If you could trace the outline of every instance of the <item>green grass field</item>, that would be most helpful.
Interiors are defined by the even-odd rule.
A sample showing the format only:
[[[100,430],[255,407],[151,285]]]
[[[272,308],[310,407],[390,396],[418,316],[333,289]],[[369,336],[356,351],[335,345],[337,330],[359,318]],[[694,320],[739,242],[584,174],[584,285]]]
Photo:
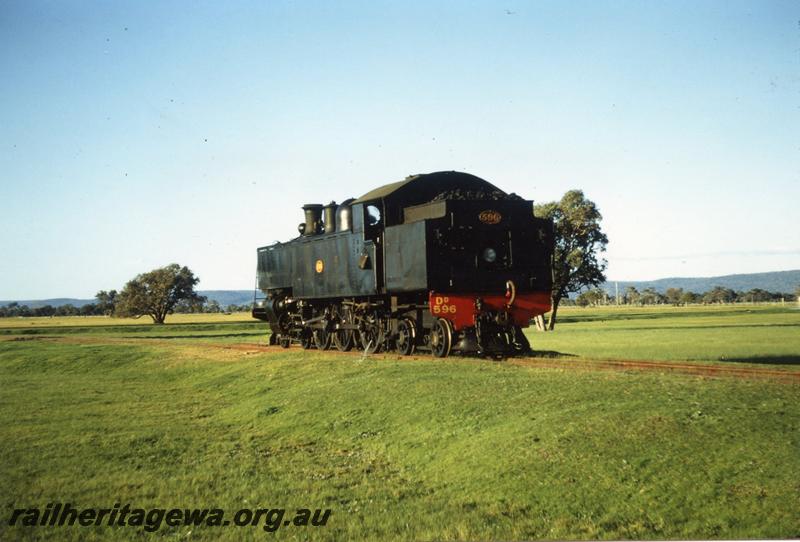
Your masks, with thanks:
[[[800,364],[800,306],[765,305],[676,307],[616,307],[587,309],[571,308],[560,312],[561,319],[554,333],[528,333],[535,350],[592,358],[695,361],[725,361],[764,364]]]
[[[152,320],[145,316],[138,318],[114,318],[106,316],[61,316],[57,317],[46,317],[12,318],[0,319],[0,329],[42,329],[72,327],[145,326],[152,327]],[[230,314],[218,313],[172,314],[167,317],[168,325],[191,324],[218,324],[244,322],[254,322],[249,313],[234,313]]]
[[[800,387],[796,379],[719,377],[709,378],[660,371],[591,370],[591,359],[687,360],[697,364],[770,368],[796,373],[800,364],[800,313],[793,306],[744,308],[568,309],[555,333],[530,333],[537,353],[566,361],[558,368],[464,359],[441,360],[331,354],[299,350],[229,348],[225,345],[265,343],[264,326],[238,314],[200,322],[187,317],[164,326],[125,324],[105,318],[104,325],[87,325],[79,318],[60,319],[49,326],[0,321],[0,492],[3,496],[0,539],[96,540],[157,538],[220,539],[364,539],[465,540],[555,538],[584,539],[752,538],[800,536]],[[78,507],[108,508],[119,502],[145,508],[222,507],[231,515],[237,508],[329,508],[333,511],[326,527],[283,527],[271,534],[258,527],[162,527],[152,535],[134,527],[8,527],[13,508],[42,507],[51,502],[69,502]],[[571,360],[587,370],[570,370]]]

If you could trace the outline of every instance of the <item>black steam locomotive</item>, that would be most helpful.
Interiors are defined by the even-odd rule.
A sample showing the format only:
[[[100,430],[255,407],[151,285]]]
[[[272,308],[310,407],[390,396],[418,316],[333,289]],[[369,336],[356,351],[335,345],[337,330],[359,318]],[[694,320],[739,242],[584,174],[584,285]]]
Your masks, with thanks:
[[[413,176],[376,189],[361,197],[327,205],[305,204],[305,221],[299,225],[300,236],[288,242],[258,248],[257,288],[265,297],[256,300],[252,316],[270,322],[270,343],[287,348],[295,342],[306,348],[349,350],[354,347],[370,352],[389,349],[408,356],[418,349],[430,351],[439,358],[454,352],[502,356],[528,352],[531,348],[522,332],[533,316],[550,311],[551,269],[553,234],[551,221],[533,217],[532,202],[504,192],[483,179],[465,173],[441,172]]]

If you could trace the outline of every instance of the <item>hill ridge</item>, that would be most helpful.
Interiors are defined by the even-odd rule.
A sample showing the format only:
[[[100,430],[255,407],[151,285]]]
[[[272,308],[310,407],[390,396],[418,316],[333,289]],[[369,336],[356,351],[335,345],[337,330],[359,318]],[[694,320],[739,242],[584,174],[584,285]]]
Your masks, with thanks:
[[[705,277],[670,277],[645,281],[621,281],[609,280],[599,286],[613,296],[617,286],[621,294],[627,286],[632,286],[640,290],[652,287],[658,292],[663,294],[668,288],[682,288],[687,291],[702,293],[719,286],[737,291],[747,291],[758,288],[772,292],[793,293],[800,284],[800,269],[794,270],[752,273],[744,273]]]

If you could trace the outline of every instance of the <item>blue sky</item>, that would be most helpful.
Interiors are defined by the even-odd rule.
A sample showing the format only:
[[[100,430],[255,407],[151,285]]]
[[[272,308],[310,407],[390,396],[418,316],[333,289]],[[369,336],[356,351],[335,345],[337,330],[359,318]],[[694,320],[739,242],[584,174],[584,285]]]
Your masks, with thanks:
[[[507,190],[541,202],[559,198],[567,189],[580,188],[599,205],[608,238],[608,277],[620,280],[800,269],[800,2],[781,2],[180,2],[0,1],[0,248],[0,298],[90,297],[100,289],[118,288],[137,273],[176,261],[199,274],[202,289],[247,289],[254,284],[256,247],[295,236],[303,203],[338,201],[415,173],[455,169],[476,174]]]

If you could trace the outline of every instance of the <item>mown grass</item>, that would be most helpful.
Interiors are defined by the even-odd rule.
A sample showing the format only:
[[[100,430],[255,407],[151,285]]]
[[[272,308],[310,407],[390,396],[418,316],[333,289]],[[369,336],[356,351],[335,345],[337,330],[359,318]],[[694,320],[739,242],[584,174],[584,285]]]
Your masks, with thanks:
[[[534,350],[547,355],[613,359],[700,361],[717,361],[785,365],[800,365],[800,308],[790,305],[723,305],[717,306],[674,307],[650,307],[568,308],[559,312],[559,319],[554,333],[539,333],[529,329],[528,334]]]
[[[263,322],[253,319],[248,313],[237,313],[232,315],[214,314],[188,314],[174,315],[166,325],[155,325],[143,319],[122,319],[106,317],[70,317],[42,318],[13,318],[0,319],[0,337],[55,337],[76,335],[111,338],[146,339],[167,339],[182,342],[257,342],[265,343],[268,336],[267,325]]]
[[[795,384],[769,380],[713,379],[645,372],[597,372],[534,368],[464,359],[413,361],[323,354],[298,350],[257,353],[212,348],[186,340],[115,344],[78,344],[34,336],[25,341],[0,341],[0,487],[4,502],[0,539],[100,540],[109,538],[180,537],[202,540],[260,538],[467,540],[508,539],[751,538],[800,536],[800,432],[800,388]],[[333,516],[323,528],[284,527],[271,536],[257,528],[163,527],[151,536],[136,528],[84,527],[7,527],[12,507],[42,506],[50,502],[69,502],[82,507],[111,507],[116,501],[143,507],[224,507],[230,514],[240,507],[332,508]]]
[[[119,318],[107,316],[58,316],[54,317],[27,317],[5,318],[0,319],[0,328],[4,329],[19,328],[35,329],[42,328],[80,327],[91,327],[148,326],[153,327],[151,318],[145,316],[138,318]],[[167,316],[166,325],[195,324],[222,323],[253,322],[253,319],[249,312],[238,312],[236,313],[207,313],[185,314],[174,314]]]

